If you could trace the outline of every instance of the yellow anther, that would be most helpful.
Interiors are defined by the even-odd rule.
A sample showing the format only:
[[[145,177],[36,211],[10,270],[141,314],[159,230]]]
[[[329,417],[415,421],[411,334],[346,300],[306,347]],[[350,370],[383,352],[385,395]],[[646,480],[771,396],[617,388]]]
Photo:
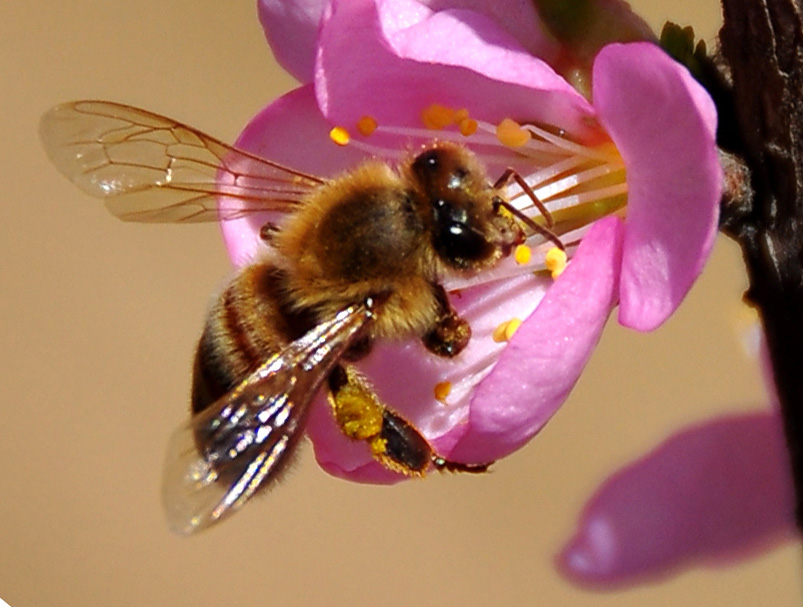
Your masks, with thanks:
[[[371,116],[366,115],[359,120],[357,124],[357,129],[360,134],[364,136],[368,136],[372,134],[377,128],[378,124],[375,118]]]
[[[517,318],[512,318],[506,325],[504,334],[505,336],[505,340],[508,341],[512,338],[514,334],[522,324],[521,320]]]
[[[427,129],[434,130],[440,130],[454,123],[455,110],[439,104],[433,104],[423,110],[421,117],[424,125]]]
[[[556,279],[565,270],[567,263],[567,256],[564,250],[557,247],[553,247],[545,254],[545,266],[551,273],[553,279]]]
[[[532,254],[531,248],[526,245],[521,244],[515,249],[514,256],[516,263],[523,265],[528,264],[531,258]]]
[[[492,335],[493,342],[500,343],[506,340],[505,336],[505,332],[509,321],[505,321],[497,326]]]
[[[531,132],[521,127],[518,123],[511,119],[506,118],[497,126],[496,133],[497,137],[502,144],[511,147],[520,147],[526,144],[531,139]]]
[[[338,145],[343,146],[347,145],[350,140],[350,136],[348,132],[344,127],[336,126],[331,129],[329,135],[331,140]]]
[[[434,393],[435,399],[439,401],[444,402],[450,393],[452,386],[451,382],[447,381],[442,381],[444,382],[440,382],[434,386]]]
[[[468,117],[458,121],[458,126],[461,134],[467,137],[473,134],[477,131],[478,125],[477,121]]]
[[[492,337],[495,342],[499,343],[509,341],[523,322],[519,319],[515,317],[500,324],[494,331]]]

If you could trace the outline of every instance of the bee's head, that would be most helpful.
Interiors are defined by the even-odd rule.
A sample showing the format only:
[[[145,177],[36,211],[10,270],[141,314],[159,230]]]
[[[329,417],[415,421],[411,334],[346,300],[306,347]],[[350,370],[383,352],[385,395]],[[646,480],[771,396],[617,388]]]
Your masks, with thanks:
[[[477,269],[490,265],[511,252],[512,247],[525,241],[521,228],[500,208],[498,193],[489,185],[486,175],[471,152],[460,146],[443,142],[438,142],[428,147],[414,158],[412,165],[412,175],[428,203],[431,215],[430,228],[431,245],[446,265],[458,269]]]

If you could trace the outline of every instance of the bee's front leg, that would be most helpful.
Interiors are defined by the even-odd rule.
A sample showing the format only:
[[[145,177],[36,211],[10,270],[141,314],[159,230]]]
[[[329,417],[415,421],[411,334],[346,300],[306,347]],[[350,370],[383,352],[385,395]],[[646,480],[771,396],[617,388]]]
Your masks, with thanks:
[[[471,338],[471,328],[467,321],[460,317],[451,305],[444,289],[440,284],[433,284],[432,287],[439,306],[439,312],[435,323],[422,338],[425,347],[436,355],[449,358],[456,356],[465,348]]]

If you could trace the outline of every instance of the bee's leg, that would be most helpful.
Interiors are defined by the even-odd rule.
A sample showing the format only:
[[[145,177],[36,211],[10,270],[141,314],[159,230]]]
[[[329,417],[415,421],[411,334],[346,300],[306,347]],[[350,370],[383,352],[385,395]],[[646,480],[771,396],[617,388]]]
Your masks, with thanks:
[[[435,323],[423,337],[422,341],[427,349],[440,356],[450,358],[456,356],[467,346],[471,336],[471,329],[467,321],[460,317],[452,307],[444,288],[439,284],[433,284],[432,287],[438,303],[439,309],[438,317]]]
[[[491,464],[464,464],[448,460],[436,453],[423,435],[409,422],[383,404],[365,379],[353,369],[338,365],[329,376],[329,399],[336,421],[344,434],[350,438],[367,442],[375,459],[389,470],[410,476],[423,476],[431,465],[440,471],[467,472],[477,473],[486,471]]]
[[[374,340],[371,336],[365,336],[355,340],[343,356],[343,360],[350,362],[356,362],[368,356],[373,348]]]
[[[279,226],[271,222],[266,222],[268,223],[263,224],[260,230],[259,236],[262,241],[268,244],[271,244],[276,235],[280,232]]]

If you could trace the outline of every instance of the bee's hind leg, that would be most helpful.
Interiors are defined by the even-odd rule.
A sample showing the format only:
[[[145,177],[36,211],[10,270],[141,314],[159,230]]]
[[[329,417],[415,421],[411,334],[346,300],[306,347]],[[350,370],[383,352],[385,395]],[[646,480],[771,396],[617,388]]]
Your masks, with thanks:
[[[471,336],[471,328],[467,321],[460,317],[451,305],[445,290],[440,284],[433,284],[432,287],[439,306],[439,314],[436,322],[422,338],[423,343],[428,350],[439,356],[450,358],[460,353],[467,345]]]
[[[408,421],[382,403],[366,379],[352,368],[338,365],[329,376],[329,399],[336,421],[344,434],[350,438],[367,442],[375,459],[389,470],[410,476],[424,476],[430,465],[441,471],[468,472],[485,472],[491,464],[464,464],[450,461],[437,454],[424,436]]]

